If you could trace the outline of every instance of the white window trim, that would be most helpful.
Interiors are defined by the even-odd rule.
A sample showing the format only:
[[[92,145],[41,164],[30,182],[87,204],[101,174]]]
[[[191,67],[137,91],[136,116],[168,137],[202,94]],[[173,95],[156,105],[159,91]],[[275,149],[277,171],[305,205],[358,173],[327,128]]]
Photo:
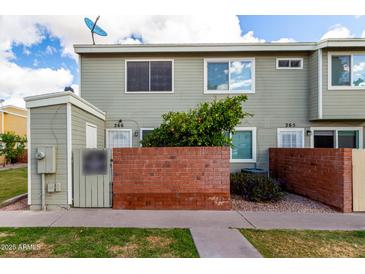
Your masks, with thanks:
[[[174,93],[174,59],[155,59],[151,58],[153,59],[125,59],[125,69],[124,71],[125,77],[124,81],[125,91],[126,94],[170,94]],[[128,91],[127,88],[127,63],[130,62],[150,62],[153,61],[171,61],[172,65],[171,72],[172,90],[170,91]],[[150,67],[149,69],[149,75],[151,72]],[[149,76],[149,81],[151,80]],[[150,86],[150,81],[149,84]]]
[[[255,163],[256,161],[256,127],[235,127],[235,131],[251,131],[252,133],[252,158],[250,159],[232,159],[232,148],[230,148],[230,162],[233,163]],[[230,135],[230,138],[232,138],[232,132]]]
[[[97,126],[94,124],[87,122],[85,124],[85,133],[87,133],[87,127],[94,127],[96,130],[96,148],[98,147],[97,144]],[[87,134],[85,137],[85,147],[87,144]]]
[[[153,130],[156,128],[140,128],[140,141],[142,141],[142,134],[143,130]]]
[[[293,132],[291,131],[301,132],[302,140],[302,147],[300,148],[304,148],[305,146],[304,140],[305,141],[304,135],[305,129],[303,128],[278,128],[277,131],[277,147],[282,147],[281,141],[280,138],[280,133],[283,132]]]
[[[255,58],[205,58],[204,61],[204,94],[254,94],[255,92]],[[237,91],[229,90],[208,90],[207,86],[208,80],[208,71],[207,67],[209,62],[216,62],[227,63],[227,61],[230,68],[230,62],[232,61],[252,61],[251,68],[252,83],[251,86],[252,87],[251,91],[246,90],[235,90]],[[230,73],[228,73],[228,83],[230,83]]]
[[[276,69],[281,70],[294,70],[303,69],[303,58],[298,58],[294,57],[286,58],[282,57],[284,58],[276,58]],[[291,61],[295,60],[300,61],[300,67],[279,67],[279,61],[283,61],[281,60],[288,60],[290,65],[290,61]]]
[[[314,148],[314,131],[319,130],[330,130],[335,131],[335,148],[338,148],[338,131],[340,131],[345,130],[343,131],[350,130],[348,131],[354,130],[358,130],[359,132],[359,149],[362,149],[363,147],[363,127],[310,127],[311,132],[312,132],[310,140],[310,147],[313,148]]]
[[[339,52],[335,51],[337,52],[328,52],[328,72],[327,70],[328,78],[328,90],[364,90],[365,88],[365,87],[359,87],[353,86],[352,79],[353,69],[352,71],[353,61],[353,55],[365,55],[365,52],[363,51],[340,52]],[[350,56],[351,70],[350,82],[350,86],[332,86],[332,56],[341,56],[344,55]]]
[[[108,135],[110,131],[122,131],[129,132],[130,138],[130,142],[129,147],[132,147],[132,129],[127,129],[113,128],[110,128],[106,129],[106,148],[109,148],[109,140]]]

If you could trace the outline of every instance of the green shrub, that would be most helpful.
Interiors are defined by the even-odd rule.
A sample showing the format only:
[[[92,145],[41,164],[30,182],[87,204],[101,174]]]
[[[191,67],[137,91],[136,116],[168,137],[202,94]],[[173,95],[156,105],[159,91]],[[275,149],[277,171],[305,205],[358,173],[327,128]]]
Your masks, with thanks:
[[[243,111],[241,104],[247,100],[247,96],[240,95],[210,102],[204,102],[197,107],[186,112],[170,112],[162,115],[163,122],[159,128],[156,128],[149,134],[141,142],[144,147],[179,146],[231,146],[231,139],[227,133],[233,132],[236,125],[244,118],[251,115]]]
[[[25,148],[27,140],[26,136],[20,136],[16,134],[13,132],[8,132],[0,134],[0,156],[5,155],[5,160],[4,165],[5,167],[5,163],[9,163],[13,164],[16,162],[17,158],[21,156],[25,152]]]
[[[231,193],[238,195],[250,201],[257,202],[262,202],[277,201],[281,199],[283,195],[282,191],[279,184],[273,179],[269,177],[263,175],[259,175],[243,173],[235,173],[230,175],[230,179]]]

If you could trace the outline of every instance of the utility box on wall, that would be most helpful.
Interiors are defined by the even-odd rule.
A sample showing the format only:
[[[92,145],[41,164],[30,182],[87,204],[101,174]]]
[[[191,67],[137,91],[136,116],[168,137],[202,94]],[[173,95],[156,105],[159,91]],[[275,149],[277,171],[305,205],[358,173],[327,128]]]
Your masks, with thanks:
[[[49,146],[39,146],[37,149],[36,155],[37,163],[37,172],[40,174],[46,174],[55,173],[56,171],[56,150],[55,146],[51,145],[47,145]]]

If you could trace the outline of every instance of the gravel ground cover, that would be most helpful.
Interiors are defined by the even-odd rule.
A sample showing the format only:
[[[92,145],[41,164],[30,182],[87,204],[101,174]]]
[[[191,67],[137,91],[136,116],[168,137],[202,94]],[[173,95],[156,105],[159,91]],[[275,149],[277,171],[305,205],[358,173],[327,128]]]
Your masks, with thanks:
[[[262,203],[258,203],[252,202],[245,200],[241,197],[236,195],[232,195],[232,210],[253,211],[258,211],[281,212],[286,212],[309,213],[335,213],[336,211],[330,207],[321,203],[302,196],[297,195],[290,193],[285,193],[285,195],[281,201],[276,202]]]
[[[12,204],[6,206],[2,208],[0,208],[0,211],[5,211],[22,210],[27,210],[29,207],[27,203],[27,198],[24,198]]]

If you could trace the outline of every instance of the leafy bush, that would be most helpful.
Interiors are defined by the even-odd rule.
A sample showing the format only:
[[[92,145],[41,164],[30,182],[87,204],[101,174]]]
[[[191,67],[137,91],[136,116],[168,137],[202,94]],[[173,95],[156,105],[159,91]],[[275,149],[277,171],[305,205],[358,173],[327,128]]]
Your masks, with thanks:
[[[25,136],[24,137],[14,134],[16,133],[10,132],[5,132],[7,133],[0,134],[0,156],[5,154],[5,159],[7,163],[12,163],[12,164],[16,162],[17,158],[23,155],[25,151],[25,147],[27,140]]]
[[[227,146],[231,145],[231,139],[227,133],[233,132],[236,125],[244,118],[251,115],[243,111],[241,104],[247,100],[247,96],[241,95],[233,97],[227,97],[224,99],[201,103],[197,108],[184,112],[169,112],[162,115],[163,121],[160,127],[155,129],[149,134],[141,142],[144,147],[179,146]]]
[[[271,178],[263,175],[259,175],[243,173],[235,173],[230,175],[230,179],[231,193],[244,197],[247,200],[255,202],[260,202],[277,201],[281,199],[283,195],[282,191],[279,184]]]

